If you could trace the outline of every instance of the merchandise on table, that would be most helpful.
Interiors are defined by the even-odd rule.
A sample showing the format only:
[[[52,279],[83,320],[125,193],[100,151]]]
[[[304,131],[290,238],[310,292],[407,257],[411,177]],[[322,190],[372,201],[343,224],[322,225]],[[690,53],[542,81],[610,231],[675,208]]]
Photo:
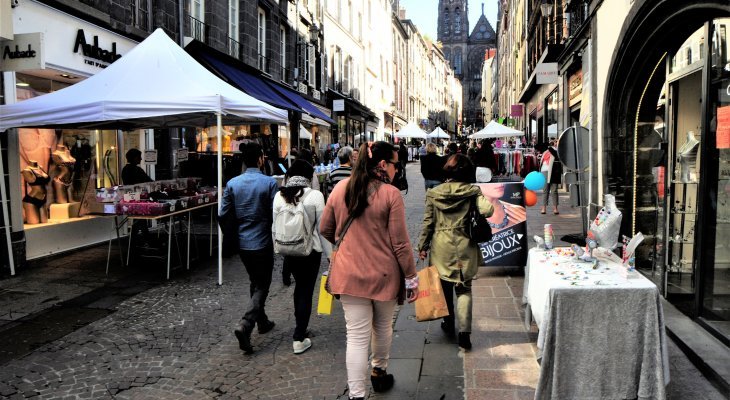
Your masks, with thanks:
[[[98,203],[114,203],[101,207],[107,213],[112,212],[117,214],[132,215],[154,216],[216,202],[217,196],[216,187],[198,187],[200,178],[182,178],[180,179],[166,180],[150,182],[140,184],[98,189],[96,193],[96,199]]]

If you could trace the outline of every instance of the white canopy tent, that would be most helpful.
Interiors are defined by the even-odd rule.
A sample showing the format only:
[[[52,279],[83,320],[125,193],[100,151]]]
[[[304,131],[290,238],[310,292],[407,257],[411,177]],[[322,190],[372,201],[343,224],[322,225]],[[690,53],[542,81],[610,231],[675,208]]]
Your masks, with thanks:
[[[10,128],[35,127],[91,129],[118,129],[125,130],[188,126],[206,127],[217,124],[218,168],[218,201],[220,205],[222,194],[222,125],[247,122],[264,123],[288,123],[287,112],[268,105],[244,93],[215,76],[198,63],[164,33],[161,29],[157,29],[154,33],[121,58],[97,74],[81,82],[58,91],[13,104],[0,106],[0,133]],[[218,264],[219,272],[219,284],[222,284],[222,236],[219,230]]]
[[[524,136],[524,132],[514,129],[498,123],[495,121],[490,121],[486,127],[479,131],[475,133],[468,136],[468,138],[473,139],[499,138],[506,137],[520,136]]]
[[[302,126],[300,126],[299,137],[300,139],[311,140],[312,138],[312,134],[307,129]]]
[[[393,136],[397,137],[395,138],[404,139],[414,138],[427,139],[429,135],[424,131],[416,124],[414,122],[410,122]]]
[[[436,127],[432,132],[428,134],[428,138],[435,139],[448,139],[451,137],[439,127]]]

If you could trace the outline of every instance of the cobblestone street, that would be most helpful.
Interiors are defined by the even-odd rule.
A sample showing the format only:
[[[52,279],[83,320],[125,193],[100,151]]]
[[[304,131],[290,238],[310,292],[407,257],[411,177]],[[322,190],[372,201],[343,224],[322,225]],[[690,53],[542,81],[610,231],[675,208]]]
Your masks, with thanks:
[[[244,355],[231,331],[247,303],[248,278],[238,258],[226,259],[223,285],[218,287],[216,265],[211,259],[187,272],[183,269],[174,270],[170,281],[163,281],[163,268],[137,265],[126,269],[113,265],[110,277],[103,275],[106,246],[53,260],[0,282],[0,304],[4,309],[0,334],[16,345],[0,345],[0,398],[187,399],[346,399],[345,326],[341,307],[336,301],[332,316],[311,316],[312,348],[301,356],[292,353],[293,312],[292,295],[294,288],[281,284],[281,259],[277,259],[270,295],[267,304],[267,313],[277,326],[266,335],[252,334],[253,355]],[[397,378],[394,389],[382,395],[371,394],[370,399],[532,399],[540,366],[534,357],[536,330],[526,331],[521,323],[523,316],[521,301],[523,280],[518,269],[484,269],[475,285],[473,351],[465,356],[454,343],[442,335],[437,322],[416,323],[412,304],[402,307],[396,316],[392,357],[389,369]],[[697,372],[673,343],[670,347],[673,376],[694,377],[670,386],[672,399],[718,399],[722,398]],[[408,165],[410,192],[406,195],[408,224],[412,242],[417,242],[423,210],[423,186],[417,163]],[[579,219],[565,206],[561,211],[560,235],[580,230]],[[33,334],[54,338],[49,343],[32,343]],[[531,229],[543,223],[538,214]],[[529,219],[538,212],[533,206]],[[88,297],[101,290],[101,295]]]

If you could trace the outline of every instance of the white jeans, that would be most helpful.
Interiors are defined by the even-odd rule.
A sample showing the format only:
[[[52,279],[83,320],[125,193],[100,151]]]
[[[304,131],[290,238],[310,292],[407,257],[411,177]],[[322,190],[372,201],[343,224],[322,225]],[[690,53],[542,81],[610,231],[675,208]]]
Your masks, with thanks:
[[[346,321],[347,336],[346,363],[348,379],[349,397],[367,397],[366,383],[368,376],[368,348],[372,340],[372,366],[383,369],[387,368],[392,339],[392,331],[393,317],[396,301],[379,301],[346,295],[341,295],[340,300],[342,304]]]

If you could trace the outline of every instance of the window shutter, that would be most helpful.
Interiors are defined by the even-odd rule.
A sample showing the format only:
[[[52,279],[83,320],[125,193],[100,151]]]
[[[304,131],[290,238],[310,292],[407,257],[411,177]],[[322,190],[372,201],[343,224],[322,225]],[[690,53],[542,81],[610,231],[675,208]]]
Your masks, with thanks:
[[[313,44],[309,44],[308,49],[308,67],[309,71],[308,76],[308,80],[309,86],[316,87],[316,56],[315,47]]]

